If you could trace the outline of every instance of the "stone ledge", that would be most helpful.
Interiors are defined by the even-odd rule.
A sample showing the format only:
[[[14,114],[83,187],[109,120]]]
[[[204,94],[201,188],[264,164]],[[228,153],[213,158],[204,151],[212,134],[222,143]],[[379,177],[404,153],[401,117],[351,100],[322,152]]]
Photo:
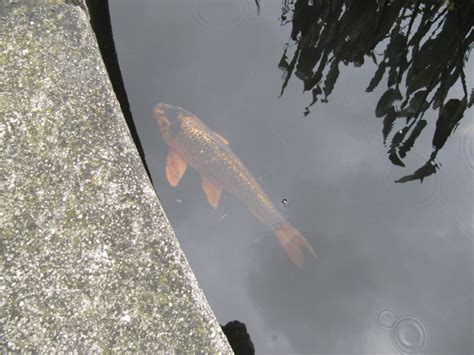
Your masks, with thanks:
[[[0,236],[0,349],[42,352],[66,351],[93,352],[114,351],[231,353],[230,348],[189,266],[145,172],[124,120],[110,83],[86,14],[80,7],[58,1],[33,1],[30,8],[5,0],[0,6]]]

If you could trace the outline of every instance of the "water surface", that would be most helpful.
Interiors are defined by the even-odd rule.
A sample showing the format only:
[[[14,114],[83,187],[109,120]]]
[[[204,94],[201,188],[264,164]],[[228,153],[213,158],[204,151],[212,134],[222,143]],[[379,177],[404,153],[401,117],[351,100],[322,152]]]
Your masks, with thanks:
[[[286,19],[291,21],[294,8],[293,1],[260,1],[260,12],[251,0],[200,0],[124,1],[110,1],[113,28],[120,62],[132,110],[159,197],[174,227],[180,243],[220,323],[236,319],[245,323],[258,353],[366,354],[422,351],[435,354],[464,354],[473,353],[473,143],[472,108],[465,111],[459,124],[435,155],[436,172],[419,180],[395,183],[400,178],[411,175],[431,159],[438,111],[431,108],[422,117],[428,123],[403,159],[404,167],[394,164],[389,152],[394,135],[406,126],[400,119],[384,140],[385,112],[377,119],[376,108],[388,87],[388,73],[371,92],[365,92],[378,67],[368,56],[342,59],[338,66],[339,73],[326,102],[322,102],[329,65],[325,69],[317,102],[309,108],[316,85],[303,92],[304,82],[318,67],[310,67],[311,55],[289,74],[288,68],[301,40],[301,33],[291,41],[292,22],[282,26]],[[168,149],[153,118],[152,109],[160,101],[188,109],[230,142],[230,146],[256,178],[282,214],[308,239],[318,254],[318,261],[311,260],[308,253],[303,269],[293,266],[269,229],[261,224],[235,197],[224,193],[216,211],[209,205],[202,189],[199,175],[189,168],[177,188],[172,188],[166,180],[165,166]],[[462,85],[458,81],[445,100],[464,97]],[[468,89],[472,88],[473,65],[471,60],[465,68]],[[389,39],[385,38],[375,49],[379,63]],[[281,96],[282,87],[286,78],[288,82]]]

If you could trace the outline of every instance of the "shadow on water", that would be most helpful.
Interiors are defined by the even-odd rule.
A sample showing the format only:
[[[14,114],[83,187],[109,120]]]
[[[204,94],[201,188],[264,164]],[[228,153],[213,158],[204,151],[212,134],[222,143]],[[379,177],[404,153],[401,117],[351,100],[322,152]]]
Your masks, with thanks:
[[[310,107],[319,101],[327,102],[338,80],[341,64],[361,67],[367,57],[376,64],[377,68],[366,90],[371,93],[386,78],[387,87],[375,107],[375,116],[383,119],[383,137],[389,159],[394,165],[406,167],[403,161],[428,123],[425,115],[431,106],[437,113],[436,125],[432,140],[432,151],[427,161],[413,173],[398,179],[399,183],[423,179],[435,173],[439,167],[435,160],[438,153],[462,119],[467,108],[473,105],[474,91],[467,87],[464,65],[467,61],[474,38],[474,3],[469,0],[433,1],[376,0],[370,1],[332,0],[311,1],[305,0],[283,0],[281,24],[292,23],[291,39],[286,45],[278,67],[283,71],[282,96],[293,74],[304,83],[304,91],[312,91],[312,101],[305,109],[304,115],[308,116]],[[448,99],[448,95],[459,81],[462,87],[462,97]],[[385,46],[383,53],[377,53],[375,49],[378,45]]]

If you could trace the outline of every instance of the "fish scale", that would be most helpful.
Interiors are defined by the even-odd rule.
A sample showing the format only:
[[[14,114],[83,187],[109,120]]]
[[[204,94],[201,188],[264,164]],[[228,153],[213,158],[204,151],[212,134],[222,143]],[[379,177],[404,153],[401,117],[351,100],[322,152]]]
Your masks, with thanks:
[[[207,127],[201,127],[197,129],[188,124],[184,124],[182,132],[176,137],[176,142],[178,149],[182,154],[183,158],[190,166],[199,171],[203,170],[207,177],[218,185],[233,192],[252,196],[256,193],[264,194],[258,184],[250,175],[248,171],[232,151],[222,143],[217,141],[213,136],[212,131],[206,132]]]

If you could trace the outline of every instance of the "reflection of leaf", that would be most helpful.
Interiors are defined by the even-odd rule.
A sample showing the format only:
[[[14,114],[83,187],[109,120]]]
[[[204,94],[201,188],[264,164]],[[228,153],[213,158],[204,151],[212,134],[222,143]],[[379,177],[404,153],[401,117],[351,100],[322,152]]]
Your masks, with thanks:
[[[382,130],[384,142],[385,143],[387,137],[390,133],[393,127],[393,124],[396,119],[398,115],[394,108],[391,108],[391,109],[386,115],[383,122],[383,132]]]
[[[474,93],[469,93],[464,70],[474,38],[472,27],[474,8],[469,0],[432,1],[420,0],[415,1],[385,0],[358,2],[351,0],[318,1],[298,0],[282,0],[293,13],[292,17],[284,11],[282,19],[291,17],[292,26],[291,37],[295,44],[286,48],[295,48],[295,54],[290,59],[286,58],[286,49],[279,66],[286,74],[281,93],[285,90],[292,74],[304,82],[304,91],[312,90],[312,102],[305,109],[305,115],[309,114],[309,108],[318,101],[326,102],[329,95],[333,92],[339,76],[339,63],[361,65],[368,55],[378,66],[365,91],[371,92],[383,83],[386,87],[376,106],[375,115],[383,118],[383,130],[384,146],[391,145],[387,153],[393,164],[404,166],[403,161],[430,121],[422,120],[431,103],[434,109],[441,108],[433,140],[434,150],[428,163],[412,175],[401,178],[399,182],[422,179],[436,172],[435,158],[439,148],[443,146],[463,116],[467,106],[474,104]],[[464,92],[464,105],[458,100],[447,102],[454,85],[459,81]],[[393,132],[398,125],[402,130]],[[385,46],[380,55],[379,49]],[[451,4],[457,5],[449,10]]]
[[[438,165],[431,160],[430,160],[426,162],[424,166],[415,171],[412,175],[408,175],[403,177],[398,180],[394,181],[397,183],[404,183],[410,181],[416,180],[420,180],[420,182],[423,182],[423,179],[431,175],[435,174],[437,169],[438,169]]]
[[[377,117],[381,117],[385,115],[393,106],[393,103],[398,100],[401,100],[402,98],[400,91],[398,89],[390,88],[384,93],[377,104],[377,106],[375,112]]]
[[[331,64],[331,66],[329,72],[326,77],[326,79],[324,83],[324,92],[326,100],[327,98],[333,90],[336,81],[339,75],[339,69],[338,64],[339,66],[339,61],[335,58]]]
[[[399,150],[400,157],[403,159],[406,155],[407,152],[410,151],[419,135],[426,126],[427,125],[427,121],[423,120],[419,120],[413,129],[408,138],[404,141]]]
[[[409,120],[406,121],[408,122],[411,117],[413,116],[412,113],[409,112],[407,108],[404,108],[399,111],[398,112],[398,117],[405,117]]]
[[[261,15],[260,14],[260,11],[261,9],[259,0],[255,0],[255,2],[257,9],[257,16]]]
[[[373,61],[375,65],[378,65],[376,55],[375,57],[374,51],[370,51],[369,54],[369,56]]]
[[[462,118],[466,107],[466,99],[462,100],[456,99],[452,99],[447,102],[445,106],[440,109],[438,119],[436,123],[436,129],[434,134],[432,143],[434,147],[438,150],[442,148],[449,136]]]
[[[322,53],[319,47],[304,47],[301,51],[296,68],[296,76],[303,81],[312,76],[313,72],[313,68],[319,60]]]
[[[394,67],[391,67],[389,71],[388,84],[389,87],[393,86],[398,83],[398,76],[397,67],[393,66]]]
[[[405,167],[405,165],[398,155],[397,155],[396,151],[392,151],[390,152],[389,153],[389,158],[391,162],[395,165],[403,167]]]
[[[305,91],[311,89],[321,81],[323,73],[328,57],[328,53],[329,52],[325,51],[324,52],[321,59],[320,64],[317,70],[313,76],[307,80],[304,81],[304,89]]]
[[[298,48],[294,54],[293,58],[286,68],[287,72],[285,79],[282,85],[280,96],[280,97],[283,95],[284,91],[287,86],[291,76],[293,70],[295,66],[300,53],[299,49]],[[282,59],[285,58],[286,60],[286,49],[285,52],[282,58]],[[280,61],[281,65],[282,61]]]
[[[320,86],[318,86],[312,90],[313,101],[312,102],[310,105],[311,107],[317,100],[318,95],[322,94],[322,90]]]
[[[279,68],[282,70],[288,71],[288,70],[290,66],[287,60],[287,55],[286,57],[287,49],[285,49],[283,54],[278,65],[278,69]]]
[[[312,95],[313,99],[311,103],[306,107],[304,112],[304,116],[306,116],[310,113],[309,108],[314,105],[317,101],[318,99],[318,95],[322,94],[322,90],[320,86],[318,86],[312,90]]]
[[[393,136],[391,144],[391,148],[393,149],[397,148],[404,138],[409,129],[409,127],[405,127],[401,130],[400,130]]]
[[[433,65],[433,62],[441,62],[445,60],[443,59],[451,54],[446,51],[446,44],[444,41],[440,41],[436,38],[432,38],[427,40],[419,50],[416,55],[413,59],[414,63],[413,65],[420,70],[422,70],[431,65]],[[436,60],[434,61],[434,57]]]
[[[411,46],[412,45],[416,45],[420,43],[422,39],[427,33],[431,28],[432,23],[433,23],[431,18],[430,18],[433,13],[430,11],[423,11],[423,15],[417,30],[416,31],[416,32],[410,40],[408,44]],[[426,7],[429,4],[425,4]]]
[[[378,33],[384,35],[389,32],[395,22],[400,16],[400,12],[404,5],[406,6],[404,2],[400,1],[399,2],[395,1],[391,1],[390,3],[385,3],[385,5],[380,12],[382,13],[378,28]],[[359,3],[366,3],[364,1]]]
[[[404,127],[403,129],[399,131],[393,136],[391,144],[390,149],[388,152],[390,161],[395,165],[405,167],[405,165],[400,158],[397,153],[397,147],[400,145],[408,131],[409,127]]]
[[[439,87],[433,97],[434,98],[433,103],[433,108],[436,109],[440,107],[443,103],[446,97],[449,90],[455,83],[459,79],[461,68],[455,67],[453,71],[451,72],[446,71],[441,78]]]
[[[380,82],[385,72],[386,66],[386,65],[383,61],[379,66],[370,82],[368,88],[367,86],[366,92],[370,92],[374,90]]]
[[[407,76],[407,94],[410,94],[418,90],[418,89],[427,87],[430,83],[438,77],[440,73],[437,69],[432,67],[428,67],[421,70],[418,74],[411,76]]]
[[[411,100],[407,109],[408,113],[417,113],[423,111],[427,109],[429,105],[426,101],[426,97],[428,93],[426,90],[422,90],[415,93]]]
[[[304,81],[304,91],[310,90],[312,88],[320,82],[322,78],[322,73],[320,72],[316,72],[312,77]]]
[[[385,69],[387,65],[383,62],[382,62],[377,69],[373,77],[370,81],[369,85],[365,91],[370,92],[374,90],[380,82],[385,72]]]
[[[405,35],[399,32],[399,28],[397,25],[393,30],[391,34],[391,38],[386,50],[386,54],[389,59],[391,67],[395,67],[398,65],[401,58],[405,54],[404,52],[406,49],[406,40]]]

